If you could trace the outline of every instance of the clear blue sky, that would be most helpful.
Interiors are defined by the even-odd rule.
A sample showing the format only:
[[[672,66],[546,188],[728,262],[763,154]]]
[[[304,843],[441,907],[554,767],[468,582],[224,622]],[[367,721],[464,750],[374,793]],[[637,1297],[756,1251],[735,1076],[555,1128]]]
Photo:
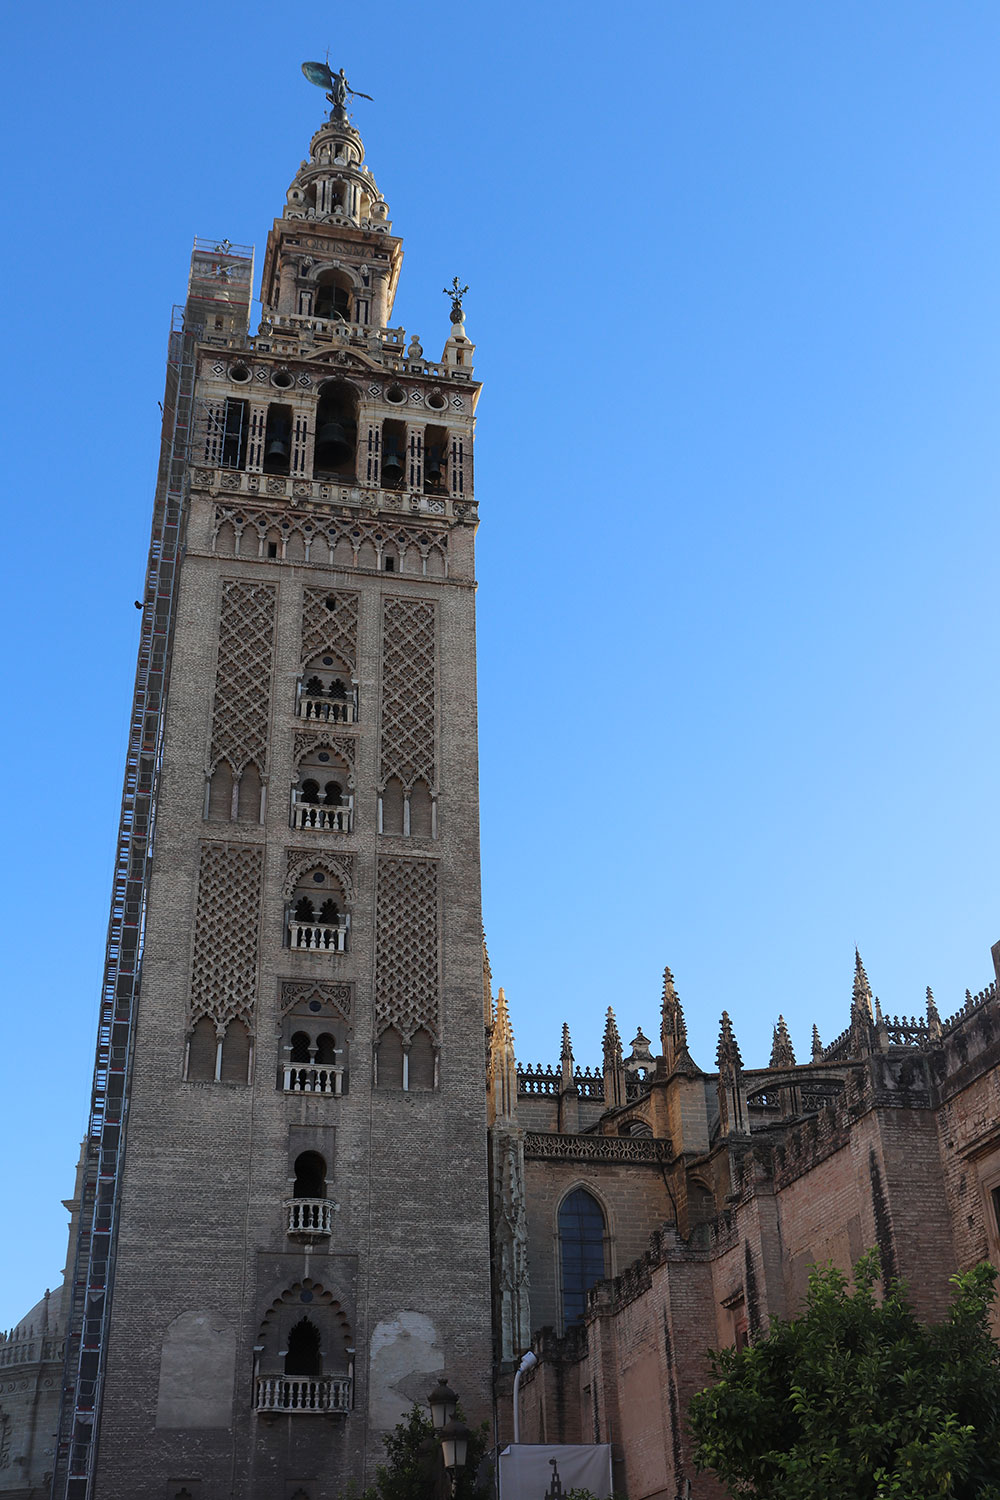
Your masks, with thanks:
[[[151,498],[155,474],[166,332],[195,233],[262,244],[325,105],[298,65],[325,53],[374,99],[354,115],[407,252],[395,318],[434,352],[447,334],[446,282],[469,281],[468,328],[479,346],[480,652],[484,904],[495,979],[508,989],[521,1059],[554,1061],[564,1017],[581,1063],[598,1061],[605,1008],[656,1038],[662,965],[673,966],[698,1062],[713,1067],[719,1012],[729,1008],[748,1064],[765,1063],[780,1010],[803,1057],[814,1019],[828,1040],[847,1023],[855,942],[889,1012],[919,1010],[929,982],[945,1015],[991,977],[989,945],[997,939],[997,598],[1000,341],[998,166],[1000,10],[994,3],[690,3],[286,8],[185,4],[19,7],[6,78],[6,447],[4,816],[7,1018],[4,1196],[10,1229],[0,1246],[0,1325],[9,1324],[59,1277],[76,1148],[84,1126]]]

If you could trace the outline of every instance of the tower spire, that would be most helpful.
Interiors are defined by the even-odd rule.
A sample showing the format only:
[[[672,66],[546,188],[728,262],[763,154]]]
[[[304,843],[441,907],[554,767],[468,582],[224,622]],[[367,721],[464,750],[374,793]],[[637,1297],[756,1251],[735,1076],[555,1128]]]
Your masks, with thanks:
[[[783,1015],[779,1015],[778,1021],[773,1030],[773,1041],[769,1067],[774,1068],[788,1068],[796,1066],[796,1061],[793,1047],[789,1032]]]
[[[668,1075],[674,1072],[696,1072],[697,1070],[688,1050],[686,1022],[680,998],[675,988],[674,977],[669,967],[665,965],[661,1001],[661,1024],[660,1031],[661,1049]]]
[[[603,1064],[605,1091],[605,1104],[608,1109],[625,1103],[626,1095],[624,1065],[621,1039],[617,1026],[613,1009],[608,1006],[603,1042]]]

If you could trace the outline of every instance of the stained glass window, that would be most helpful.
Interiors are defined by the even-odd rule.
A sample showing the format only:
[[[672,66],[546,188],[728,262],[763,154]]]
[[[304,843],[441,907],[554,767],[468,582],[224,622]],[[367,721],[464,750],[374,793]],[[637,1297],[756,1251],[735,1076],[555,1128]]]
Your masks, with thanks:
[[[579,1320],[584,1315],[587,1290],[605,1276],[604,1235],[604,1215],[595,1198],[584,1189],[577,1189],[567,1196],[560,1207],[558,1222],[561,1258],[563,1321],[565,1327]]]

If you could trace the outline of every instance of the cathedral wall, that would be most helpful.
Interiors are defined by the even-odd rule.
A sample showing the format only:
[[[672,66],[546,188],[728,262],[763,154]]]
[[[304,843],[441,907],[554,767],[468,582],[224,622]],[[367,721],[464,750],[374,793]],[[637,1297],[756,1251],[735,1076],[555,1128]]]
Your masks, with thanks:
[[[673,1209],[659,1164],[642,1165],[614,1162],[528,1159],[525,1164],[531,1316],[532,1328],[561,1327],[558,1213],[561,1202],[571,1190],[582,1186],[594,1195],[604,1211],[606,1227],[605,1256],[607,1275],[614,1276],[646,1250],[650,1234],[665,1222],[673,1222]]]

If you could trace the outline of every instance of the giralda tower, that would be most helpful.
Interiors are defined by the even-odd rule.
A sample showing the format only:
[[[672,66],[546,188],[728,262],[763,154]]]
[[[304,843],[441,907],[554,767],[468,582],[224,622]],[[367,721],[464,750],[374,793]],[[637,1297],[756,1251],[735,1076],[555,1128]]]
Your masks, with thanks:
[[[385,1431],[446,1372],[471,1419],[486,1416],[491,1365],[475,677],[473,431],[477,393],[457,283],[450,334],[436,362],[390,321],[403,251],[347,113],[343,75],[266,242],[260,331],[249,333],[253,252],[227,243],[196,241],[186,302],[171,331],[164,426],[101,1016],[55,1492],[61,1498],[327,1500],[371,1477]]]

